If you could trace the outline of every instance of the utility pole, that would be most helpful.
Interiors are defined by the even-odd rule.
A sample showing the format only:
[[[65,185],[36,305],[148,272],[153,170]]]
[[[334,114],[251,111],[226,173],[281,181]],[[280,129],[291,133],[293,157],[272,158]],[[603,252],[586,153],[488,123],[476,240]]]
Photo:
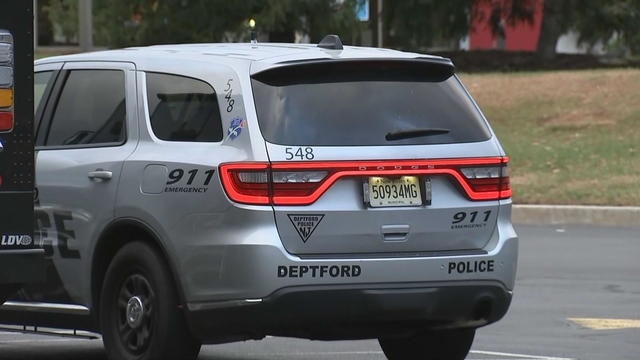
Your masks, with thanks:
[[[377,36],[378,42],[377,47],[382,48],[383,46],[383,22],[382,18],[383,10],[383,0],[378,0],[377,3]]]
[[[92,0],[78,0],[79,4],[78,8],[79,24],[79,42],[80,50],[84,52],[93,50],[93,40],[92,7]]]
[[[34,51],[34,52],[37,51],[38,45],[38,0],[33,0],[33,23],[34,21],[33,30]]]

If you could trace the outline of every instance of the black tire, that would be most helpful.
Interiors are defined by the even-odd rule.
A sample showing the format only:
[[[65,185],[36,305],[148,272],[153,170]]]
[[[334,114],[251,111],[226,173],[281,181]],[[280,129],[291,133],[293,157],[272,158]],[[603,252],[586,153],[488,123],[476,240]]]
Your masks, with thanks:
[[[100,325],[107,357],[112,360],[148,360],[177,359],[192,360],[197,358],[201,345],[189,332],[183,312],[179,307],[178,295],[170,271],[157,250],[141,242],[133,242],[126,245],[116,254],[107,271],[100,298]],[[132,316],[127,320],[127,314]]]
[[[379,339],[380,345],[388,360],[464,360],[469,352],[475,335],[475,329],[457,329],[455,330],[445,330],[428,332],[400,338],[383,338]]]

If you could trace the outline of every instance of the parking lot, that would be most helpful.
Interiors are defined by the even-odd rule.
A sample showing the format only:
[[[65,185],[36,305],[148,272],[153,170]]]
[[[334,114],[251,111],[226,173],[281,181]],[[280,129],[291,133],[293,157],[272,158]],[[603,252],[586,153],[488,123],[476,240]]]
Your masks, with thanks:
[[[640,229],[634,228],[623,229],[582,226],[518,226],[517,230],[521,238],[518,277],[513,304],[507,316],[500,322],[479,330],[469,359],[578,360],[638,360],[640,351],[640,284],[638,277],[640,270]],[[224,360],[310,359],[385,359],[376,341],[355,341],[325,342],[280,338],[268,338],[264,340],[203,347],[199,359]],[[0,332],[0,359],[35,359],[96,360],[105,358],[101,341],[6,332]]]

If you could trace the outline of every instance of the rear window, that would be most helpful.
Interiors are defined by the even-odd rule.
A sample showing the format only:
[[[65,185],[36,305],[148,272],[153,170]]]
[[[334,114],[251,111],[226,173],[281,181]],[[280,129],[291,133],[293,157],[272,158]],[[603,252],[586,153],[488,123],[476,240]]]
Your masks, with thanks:
[[[453,72],[451,67],[427,62],[380,61],[352,62],[332,62],[282,67],[253,75],[252,83],[259,125],[266,141],[283,145],[347,146],[352,145],[413,145],[459,143],[483,141],[490,138],[490,133],[484,121]]]
[[[221,118],[215,91],[210,85],[200,80],[181,76],[158,73],[146,73],[148,102],[151,126],[155,135],[161,140],[172,141],[201,142],[216,142],[221,141],[223,136]]]

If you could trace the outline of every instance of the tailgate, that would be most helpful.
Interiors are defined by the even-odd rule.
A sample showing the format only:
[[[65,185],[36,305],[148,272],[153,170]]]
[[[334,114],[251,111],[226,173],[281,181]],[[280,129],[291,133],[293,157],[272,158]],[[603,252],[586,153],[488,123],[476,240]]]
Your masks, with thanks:
[[[290,253],[310,256],[368,254],[409,256],[439,253],[480,253],[493,233],[498,213],[499,199],[510,196],[505,159],[486,122],[448,64],[423,61],[376,61],[325,61],[280,67],[253,75],[252,80],[257,116],[270,159],[268,179],[270,195],[266,201],[273,205],[279,233],[285,247]],[[243,175],[249,182],[253,177]]]

